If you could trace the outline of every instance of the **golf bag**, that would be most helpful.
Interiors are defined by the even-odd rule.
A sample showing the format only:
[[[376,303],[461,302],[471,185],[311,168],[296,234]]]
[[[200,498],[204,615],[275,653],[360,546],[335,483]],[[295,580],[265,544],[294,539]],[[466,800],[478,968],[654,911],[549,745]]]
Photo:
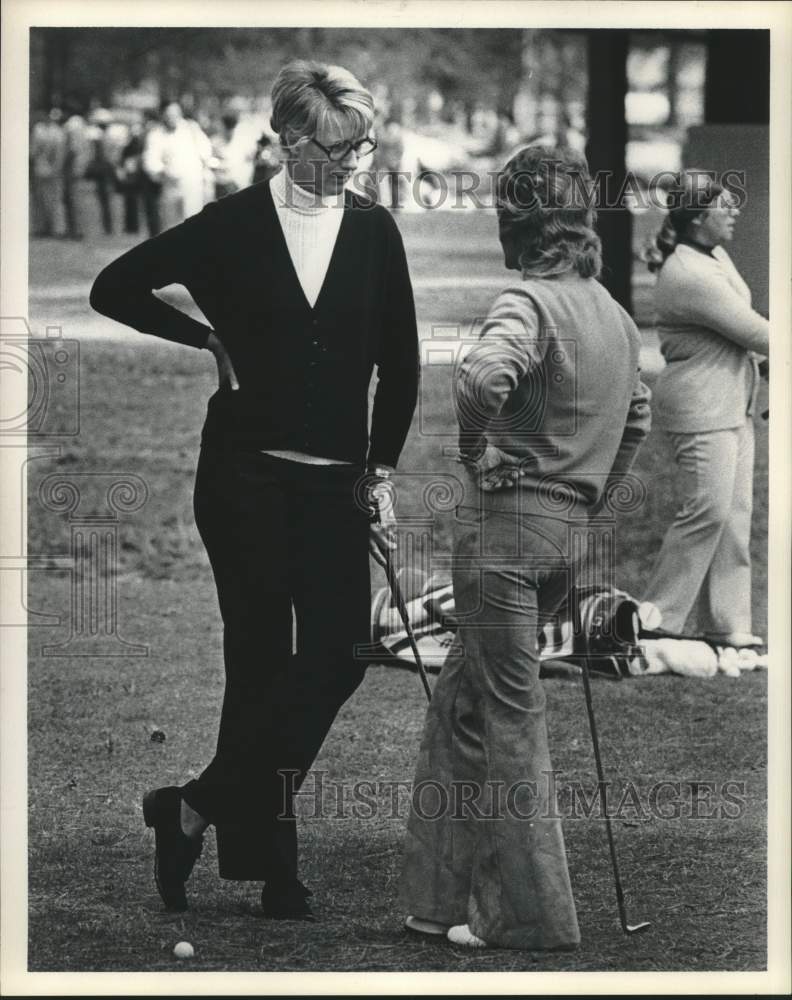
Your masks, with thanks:
[[[539,632],[540,676],[552,676],[580,672],[580,659],[586,656],[590,671],[617,680],[642,674],[648,669],[640,645],[641,630],[655,626],[659,616],[653,605],[639,602],[623,591],[613,588],[585,587],[572,589],[563,605]],[[405,592],[408,615],[422,659],[427,669],[436,672],[441,668],[456,631],[453,592],[450,582],[432,578],[424,580],[402,576],[402,587]],[[383,662],[410,667],[414,666],[409,640],[400,616],[391,599],[390,590],[386,587],[378,591],[372,602],[372,641],[382,649]]]

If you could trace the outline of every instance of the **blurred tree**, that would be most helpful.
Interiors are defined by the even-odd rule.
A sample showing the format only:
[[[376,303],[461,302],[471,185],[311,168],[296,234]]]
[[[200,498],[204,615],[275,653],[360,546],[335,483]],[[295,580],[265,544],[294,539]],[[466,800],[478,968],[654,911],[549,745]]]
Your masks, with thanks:
[[[86,103],[92,99],[107,104],[115,90],[133,88],[146,78],[156,79],[163,99],[194,95],[245,93],[252,97],[267,93],[280,66],[290,58],[312,58],[346,65],[369,85],[386,84],[394,103],[410,98],[419,101],[432,86],[450,103],[458,100],[471,112],[477,104],[493,108],[512,118],[515,96],[521,83],[523,32],[518,29],[351,29],[319,28],[279,29],[201,28],[34,28],[31,33],[31,101],[36,108],[60,101],[67,92]]]
[[[493,108],[500,114],[513,121],[515,98],[522,84],[524,33],[521,29],[435,29],[426,33],[430,44],[428,57],[424,62],[422,76],[424,82],[433,84],[449,103],[460,101],[471,114],[476,104]]]
[[[581,32],[539,29],[523,31],[523,70],[520,89],[516,97],[518,113],[516,122],[525,140],[530,141],[541,136],[560,143],[566,142],[568,126],[573,123],[580,128],[587,90],[587,55],[585,35]]]

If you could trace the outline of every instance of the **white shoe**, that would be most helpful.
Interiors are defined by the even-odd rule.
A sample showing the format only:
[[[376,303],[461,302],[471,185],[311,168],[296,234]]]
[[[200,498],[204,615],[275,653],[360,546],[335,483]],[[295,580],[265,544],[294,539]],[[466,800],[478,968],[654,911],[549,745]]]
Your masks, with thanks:
[[[446,936],[449,929],[449,925],[409,915],[405,919],[404,925],[405,929],[422,934],[436,936]]]
[[[488,947],[487,942],[472,933],[468,924],[452,926],[447,933],[447,938],[451,943],[473,948],[484,948]]]

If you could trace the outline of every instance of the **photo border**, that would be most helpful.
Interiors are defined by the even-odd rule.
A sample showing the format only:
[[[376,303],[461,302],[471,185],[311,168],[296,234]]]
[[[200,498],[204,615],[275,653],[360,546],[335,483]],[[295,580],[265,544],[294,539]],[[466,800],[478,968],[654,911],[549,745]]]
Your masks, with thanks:
[[[792,90],[792,3],[647,2],[541,2],[381,0],[366,3],[317,0],[299,6],[279,0],[208,0],[200,5],[182,0],[139,0],[134,5],[106,0],[85,0],[81,3],[5,0],[2,12],[2,164],[0,200],[2,207],[0,317],[28,317],[28,181],[27,177],[29,28],[33,26],[376,27],[663,28],[757,27],[771,30],[770,227],[770,311],[774,353],[770,386],[769,555],[768,789],[768,968],[766,972],[369,973],[181,972],[157,973],[27,973],[27,736],[26,637],[21,627],[2,635],[2,699],[0,875],[2,879],[0,978],[4,995],[142,995],[393,994],[412,993],[507,994],[516,993],[577,994],[716,993],[727,994],[784,993],[790,990],[790,550],[792,546],[790,527],[790,328],[790,148],[789,94]],[[4,476],[2,535],[19,512],[11,508],[8,480]],[[3,460],[0,476],[9,471]]]

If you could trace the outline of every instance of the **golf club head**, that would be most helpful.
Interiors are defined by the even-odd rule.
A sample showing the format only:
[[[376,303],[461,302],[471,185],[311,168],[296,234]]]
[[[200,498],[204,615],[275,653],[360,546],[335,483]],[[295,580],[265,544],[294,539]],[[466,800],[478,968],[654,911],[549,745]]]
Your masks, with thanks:
[[[644,922],[634,925],[623,924],[623,929],[626,934],[631,935],[644,932],[651,926],[651,922]]]

